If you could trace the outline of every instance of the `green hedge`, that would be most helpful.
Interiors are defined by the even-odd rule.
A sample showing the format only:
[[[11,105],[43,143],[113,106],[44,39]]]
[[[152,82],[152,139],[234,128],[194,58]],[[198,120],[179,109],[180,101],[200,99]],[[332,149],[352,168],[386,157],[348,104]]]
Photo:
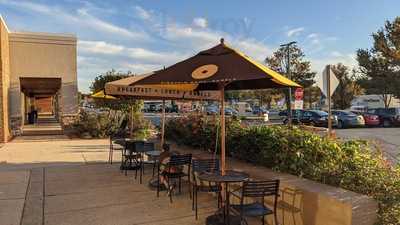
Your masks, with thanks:
[[[400,169],[392,166],[384,159],[381,153],[372,150],[367,141],[343,141],[324,138],[310,132],[295,128],[291,130],[284,126],[260,126],[242,127],[238,121],[227,120],[227,153],[235,158],[268,167],[281,172],[288,173],[323,183],[342,188],[373,197],[379,204],[379,220],[377,224],[400,224]],[[169,120],[166,126],[166,134],[169,139],[181,144],[213,151],[215,147],[215,138],[218,123],[216,119],[198,116],[188,116]]]

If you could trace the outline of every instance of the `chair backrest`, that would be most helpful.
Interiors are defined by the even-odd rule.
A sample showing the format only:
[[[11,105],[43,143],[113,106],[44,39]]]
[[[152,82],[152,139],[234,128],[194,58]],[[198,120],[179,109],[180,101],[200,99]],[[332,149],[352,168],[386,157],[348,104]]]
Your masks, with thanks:
[[[245,181],[243,184],[242,192],[242,196],[247,197],[255,197],[274,196],[278,196],[279,192],[279,185],[280,181],[278,180],[266,180],[264,181]]]
[[[192,172],[197,173],[206,172],[210,172],[219,171],[219,160],[217,159],[197,159],[192,161],[192,168],[193,168]]]
[[[125,147],[126,151],[130,153],[131,154],[135,152],[138,152],[142,151],[144,142],[142,141],[128,141],[125,143]]]
[[[144,152],[153,151],[155,150],[155,144],[152,142],[144,142],[143,149]]]
[[[191,163],[192,158],[192,154],[184,154],[182,155],[171,155],[168,165],[171,166],[179,166],[190,165]]]

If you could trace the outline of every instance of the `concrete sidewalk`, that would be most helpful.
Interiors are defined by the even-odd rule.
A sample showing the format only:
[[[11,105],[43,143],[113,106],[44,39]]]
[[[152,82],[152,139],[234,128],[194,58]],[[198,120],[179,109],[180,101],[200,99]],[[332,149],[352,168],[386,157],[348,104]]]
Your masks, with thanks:
[[[24,207],[24,204],[29,181],[30,175],[30,171],[11,171],[7,172],[0,172],[0,225],[20,225],[21,220]]]

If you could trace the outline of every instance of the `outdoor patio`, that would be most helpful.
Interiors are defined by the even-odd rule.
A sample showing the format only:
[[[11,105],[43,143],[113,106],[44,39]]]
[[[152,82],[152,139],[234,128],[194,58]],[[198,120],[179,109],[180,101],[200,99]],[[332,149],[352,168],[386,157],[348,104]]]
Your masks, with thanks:
[[[125,225],[142,224],[155,225],[180,224],[184,225],[191,224],[205,224],[205,218],[213,213],[216,209],[216,199],[210,194],[199,194],[199,220],[195,220],[194,213],[191,209],[191,202],[186,188],[181,195],[174,195],[174,201],[171,205],[165,192],[161,193],[158,199],[156,193],[147,186],[147,182],[141,184],[130,175],[126,176],[120,173],[118,167],[104,164],[96,165],[72,166],[55,167],[42,169],[38,168],[32,170],[21,224],[42,224],[42,219],[46,225],[56,225],[69,224],[81,225],[85,224],[102,225]],[[150,177],[147,173],[143,180],[148,181]],[[258,220],[250,224],[261,224]]]
[[[205,224],[206,217],[213,214],[217,206],[216,198],[212,194],[199,193],[199,219],[195,220],[194,211],[192,211],[187,185],[183,184],[183,194],[174,196],[172,205],[165,192],[161,192],[158,199],[155,191],[147,187],[151,174],[151,166],[146,167],[143,184],[139,184],[139,179],[135,181],[133,170],[126,177],[119,169],[120,151],[114,151],[114,165],[106,164],[108,150],[107,139],[100,140],[71,140],[23,142],[13,142],[3,147],[0,155],[5,159],[0,169],[0,219],[2,225],[43,225],[70,224],[79,225],[83,224],[104,225],[163,224]],[[278,217],[280,224],[290,225],[315,224],[370,224],[375,218],[376,203],[367,197],[351,192],[299,178],[290,175],[273,172],[263,167],[253,165],[235,160],[229,159],[229,167],[247,172],[252,178],[259,179],[276,178],[282,180],[281,197],[278,207]],[[207,153],[180,146],[172,145],[173,150],[193,153],[194,157],[211,157]],[[258,219],[250,220],[250,224],[258,225],[262,222]],[[272,224],[272,216],[267,216],[268,224]],[[25,156],[15,158],[18,154]]]

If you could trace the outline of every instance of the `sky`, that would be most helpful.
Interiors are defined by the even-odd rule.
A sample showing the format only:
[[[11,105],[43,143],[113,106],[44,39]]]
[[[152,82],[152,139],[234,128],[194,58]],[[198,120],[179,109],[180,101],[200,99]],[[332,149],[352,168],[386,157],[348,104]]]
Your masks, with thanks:
[[[262,61],[273,53],[281,44],[296,40],[310,62],[314,71],[320,74],[326,64],[342,63],[349,66],[356,66],[355,53],[358,48],[370,48],[372,44],[371,34],[381,28],[386,20],[391,20],[400,15],[400,0],[344,0],[326,1],[316,0],[298,1],[282,0],[278,1],[266,0],[243,1],[235,0],[203,0],[199,1],[183,0],[106,0],[98,1],[58,0],[0,0],[0,13],[4,18],[10,30],[75,34],[78,39],[78,87],[80,91],[87,93],[91,83],[96,76],[112,69],[123,72],[130,71],[136,74],[146,73],[175,63],[193,55],[200,51],[218,44],[221,37],[225,38],[225,42],[257,60]]]

